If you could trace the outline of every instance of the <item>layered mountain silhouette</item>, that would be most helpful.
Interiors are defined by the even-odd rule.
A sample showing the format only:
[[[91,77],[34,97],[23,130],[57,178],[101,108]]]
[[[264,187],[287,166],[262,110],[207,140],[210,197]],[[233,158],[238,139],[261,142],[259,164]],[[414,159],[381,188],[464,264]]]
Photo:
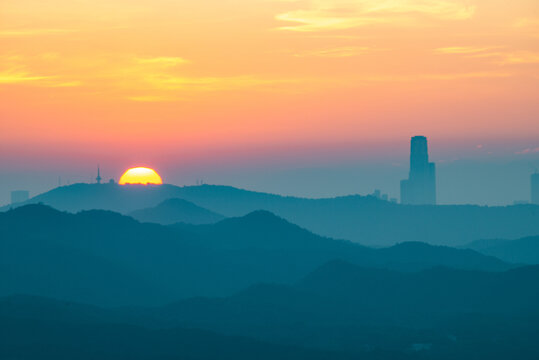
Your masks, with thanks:
[[[328,351],[303,349],[299,347],[264,343],[256,340],[240,337],[226,336],[203,330],[175,328],[163,329],[150,329],[126,323],[118,323],[113,311],[107,311],[71,303],[60,302],[48,299],[18,297],[0,299],[0,358],[5,359],[165,359],[191,359],[195,360],[226,359],[321,359],[352,359],[352,356]],[[46,315],[51,309],[56,317]]]
[[[513,315],[539,314],[536,304],[539,299],[539,288],[529,283],[539,278],[539,266],[522,267],[504,272],[487,272],[451,269],[441,267],[428,269],[417,272],[405,272],[383,269],[364,268],[344,261],[336,260],[323,265],[293,285],[258,284],[227,298],[202,299],[198,298],[185,300],[152,311],[152,316],[159,316],[168,323],[185,323],[191,326],[212,328],[220,331],[239,330],[251,331],[260,324],[282,326],[303,322],[339,325],[368,324],[428,327],[459,314],[474,313]]]
[[[19,207],[0,212],[0,298],[0,342],[0,358],[17,359],[216,359],[326,359],[419,360],[539,358],[539,287],[539,267],[522,264],[539,264],[539,207],[533,205],[504,207],[454,206],[405,206],[382,201],[373,197],[352,196],[327,199],[305,199],[254,192],[223,186],[121,186],[114,184],[74,184],[39,195]]]
[[[352,358],[387,360],[396,359],[536,359],[539,354],[536,344],[539,327],[539,311],[536,305],[539,298],[539,289],[533,285],[539,277],[539,266],[519,268],[502,272],[487,272],[436,268],[413,272],[366,268],[341,261],[330,261],[292,285],[257,284],[226,298],[191,298],[160,307],[101,308],[39,297],[13,296],[0,299],[0,357],[9,358],[66,358],[80,353],[89,358],[168,358],[181,357],[198,359],[225,358],[263,358],[267,355],[279,358],[337,359]],[[258,350],[268,352],[257,357]]]
[[[150,186],[122,186],[115,184],[76,184],[60,187],[30,199],[28,203],[43,203],[58,209],[72,212],[94,209],[111,210],[126,214],[136,210],[153,207],[168,199],[175,198],[184,199],[204,208],[227,217],[238,217],[262,208],[314,232],[329,237],[347,239],[369,245],[382,246],[411,241],[418,241],[436,244],[461,246],[478,239],[495,238],[515,239],[539,234],[539,206],[532,205],[501,207],[487,207],[466,205],[458,206],[417,206],[393,204],[370,196],[351,196],[323,199],[309,199],[281,196],[238,189],[232,187],[207,185],[179,187],[172,185]]]
[[[137,210],[129,213],[128,215],[141,222],[150,222],[164,225],[168,225],[181,222],[192,224],[205,224],[214,223],[224,219],[224,216],[198,206],[191,202],[181,199],[173,198],[164,201],[155,207]]]
[[[500,239],[486,240],[480,240],[470,243],[466,247],[488,255],[495,256],[508,262],[527,264],[539,264],[539,236],[533,236],[512,240],[504,240]]]
[[[267,341],[319,348],[360,352],[366,348],[380,348],[402,351],[410,350],[416,346],[427,351],[421,355],[435,359],[468,358],[485,358],[502,359],[520,354],[523,358],[532,359],[539,354],[536,346],[539,312],[536,305],[539,300],[539,289],[531,284],[539,278],[539,267],[526,267],[499,273],[490,273],[439,268],[410,273],[379,269],[368,269],[340,261],[333,261],[324,265],[294,285],[259,284],[228,298],[203,299],[199,298],[186,300],[160,308],[140,311],[139,318],[161,326],[179,325],[213,330],[221,333],[248,336]]]
[[[27,205],[0,214],[0,228],[4,229],[0,244],[0,295],[23,293],[102,305],[127,305],[164,303],[191,296],[225,296],[259,282],[293,283],[326,262],[339,259],[368,267],[414,271],[442,265],[456,268],[492,271],[503,271],[513,266],[495,258],[482,255],[471,250],[460,250],[415,243],[403,244],[384,249],[372,249],[347,241],[341,241],[318,236],[266,211],[258,211],[241,218],[226,219],[213,225],[195,225],[180,224],[168,227],[149,223],[140,223],[129,217],[107,211],[86,211],[76,214],[61,212],[44,205]]]
[[[338,240],[318,236],[267,211],[259,210],[242,217],[226,219],[213,225],[190,226],[183,224],[178,224],[172,227],[196,234],[200,241],[209,247],[227,249],[237,251],[256,251],[263,256],[268,256],[276,251],[281,257],[281,264],[285,256],[292,258],[293,262],[302,259],[316,258],[323,262],[323,259],[332,259],[341,258],[369,267],[378,267],[414,271],[436,266],[444,266],[465,269],[474,269],[492,271],[501,271],[513,267],[496,258],[483,256],[474,251],[457,249],[441,246],[434,246],[418,242],[401,243],[388,248],[375,249],[359,245],[348,241]]]

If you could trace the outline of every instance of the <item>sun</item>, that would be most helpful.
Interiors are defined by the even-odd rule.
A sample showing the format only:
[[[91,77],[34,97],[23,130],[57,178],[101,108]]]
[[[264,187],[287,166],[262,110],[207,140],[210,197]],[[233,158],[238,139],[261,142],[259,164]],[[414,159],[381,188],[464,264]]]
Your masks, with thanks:
[[[144,185],[153,184],[159,185],[163,184],[162,179],[158,173],[154,170],[150,168],[144,167],[135,167],[127,170],[121,177],[119,181],[119,185],[134,184],[140,184]]]

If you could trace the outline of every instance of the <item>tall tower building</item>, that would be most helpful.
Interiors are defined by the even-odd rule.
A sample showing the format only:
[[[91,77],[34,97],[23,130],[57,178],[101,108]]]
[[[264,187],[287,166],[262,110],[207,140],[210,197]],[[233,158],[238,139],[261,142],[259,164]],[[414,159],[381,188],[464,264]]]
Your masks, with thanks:
[[[535,173],[531,175],[531,203],[534,204],[539,205],[539,173],[535,171]]]
[[[100,169],[98,165],[97,171],[97,175],[96,180],[97,184],[100,184],[102,179],[100,175]]]
[[[409,178],[401,181],[401,204],[426,205],[432,205],[436,204],[436,187],[435,164],[429,161],[427,138],[423,136],[414,136],[411,140],[410,165]]]

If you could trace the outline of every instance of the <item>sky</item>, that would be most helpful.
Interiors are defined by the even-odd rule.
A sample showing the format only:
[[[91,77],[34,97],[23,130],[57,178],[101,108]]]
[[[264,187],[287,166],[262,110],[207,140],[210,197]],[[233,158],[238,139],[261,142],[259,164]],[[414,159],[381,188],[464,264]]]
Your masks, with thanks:
[[[198,179],[265,191],[304,196],[331,196],[349,193],[369,193],[376,187],[398,198],[398,181],[406,176],[410,136],[428,135],[432,159],[438,163],[439,200],[444,203],[504,204],[527,199],[529,176],[539,164],[539,3],[535,0],[319,0],[91,0],[1,0],[0,13],[0,203],[9,202],[9,191],[23,187],[35,194],[63,182],[92,181],[98,162],[108,176],[118,178],[127,167],[142,165],[156,168],[167,183],[190,184]]]

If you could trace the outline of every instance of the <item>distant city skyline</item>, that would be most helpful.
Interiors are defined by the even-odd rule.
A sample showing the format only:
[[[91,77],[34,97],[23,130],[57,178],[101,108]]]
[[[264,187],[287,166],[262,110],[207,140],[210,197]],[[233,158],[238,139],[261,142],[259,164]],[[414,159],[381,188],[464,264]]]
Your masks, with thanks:
[[[529,199],[529,176],[539,165],[539,103],[536,96],[539,83],[539,50],[537,38],[539,4],[538,0],[516,0],[511,3],[473,0],[399,0],[389,1],[307,0],[303,1],[253,0],[188,2],[163,0],[145,1],[2,0],[0,32],[0,203],[9,203],[9,192],[22,186],[34,195],[58,185],[59,176],[63,183],[95,180],[95,164],[100,164],[104,183],[113,177],[117,182],[125,169],[138,165],[158,168],[168,182],[193,185],[198,180],[284,194],[313,197],[371,193],[376,189],[399,199],[399,182],[408,176],[409,137],[425,134],[432,145],[429,158],[437,164],[438,203],[510,204]]]
[[[151,164],[164,176],[165,182],[180,185],[195,185],[202,180],[206,183],[229,185],[252,190],[302,197],[329,197],[356,194],[369,195],[377,188],[392,198],[399,198],[400,180],[408,177],[409,157],[409,136],[393,143],[371,144],[359,146],[319,148],[315,150],[292,148],[282,150],[282,156],[277,150],[265,156],[253,154],[249,157],[229,153],[226,158],[210,161],[201,158],[200,162],[188,162],[180,158],[178,162],[164,161],[160,158],[143,157],[145,161],[124,161],[113,156],[109,158],[103,155],[90,162],[73,163],[70,156],[62,155],[44,160],[14,165],[4,160],[0,164],[4,174],[0,179],[0,204],[8,204],[10,190],[27,189],[34,196],[62,184],[96,181],[96,163],[100,162],[100,175],[105,183],[112,178],[117,181],[130,164]],[[510,143],[503,147],[486,143],[480,146],[470,142],[452,142],[459,145],[459,149],[453,149],[438,139],[429,137],[431,159],[437,163],[438,177],[438,204],[512,205],[516,201],[530,201],[530,176],[539,166],[539,152],[531,151],[534,141]]]

